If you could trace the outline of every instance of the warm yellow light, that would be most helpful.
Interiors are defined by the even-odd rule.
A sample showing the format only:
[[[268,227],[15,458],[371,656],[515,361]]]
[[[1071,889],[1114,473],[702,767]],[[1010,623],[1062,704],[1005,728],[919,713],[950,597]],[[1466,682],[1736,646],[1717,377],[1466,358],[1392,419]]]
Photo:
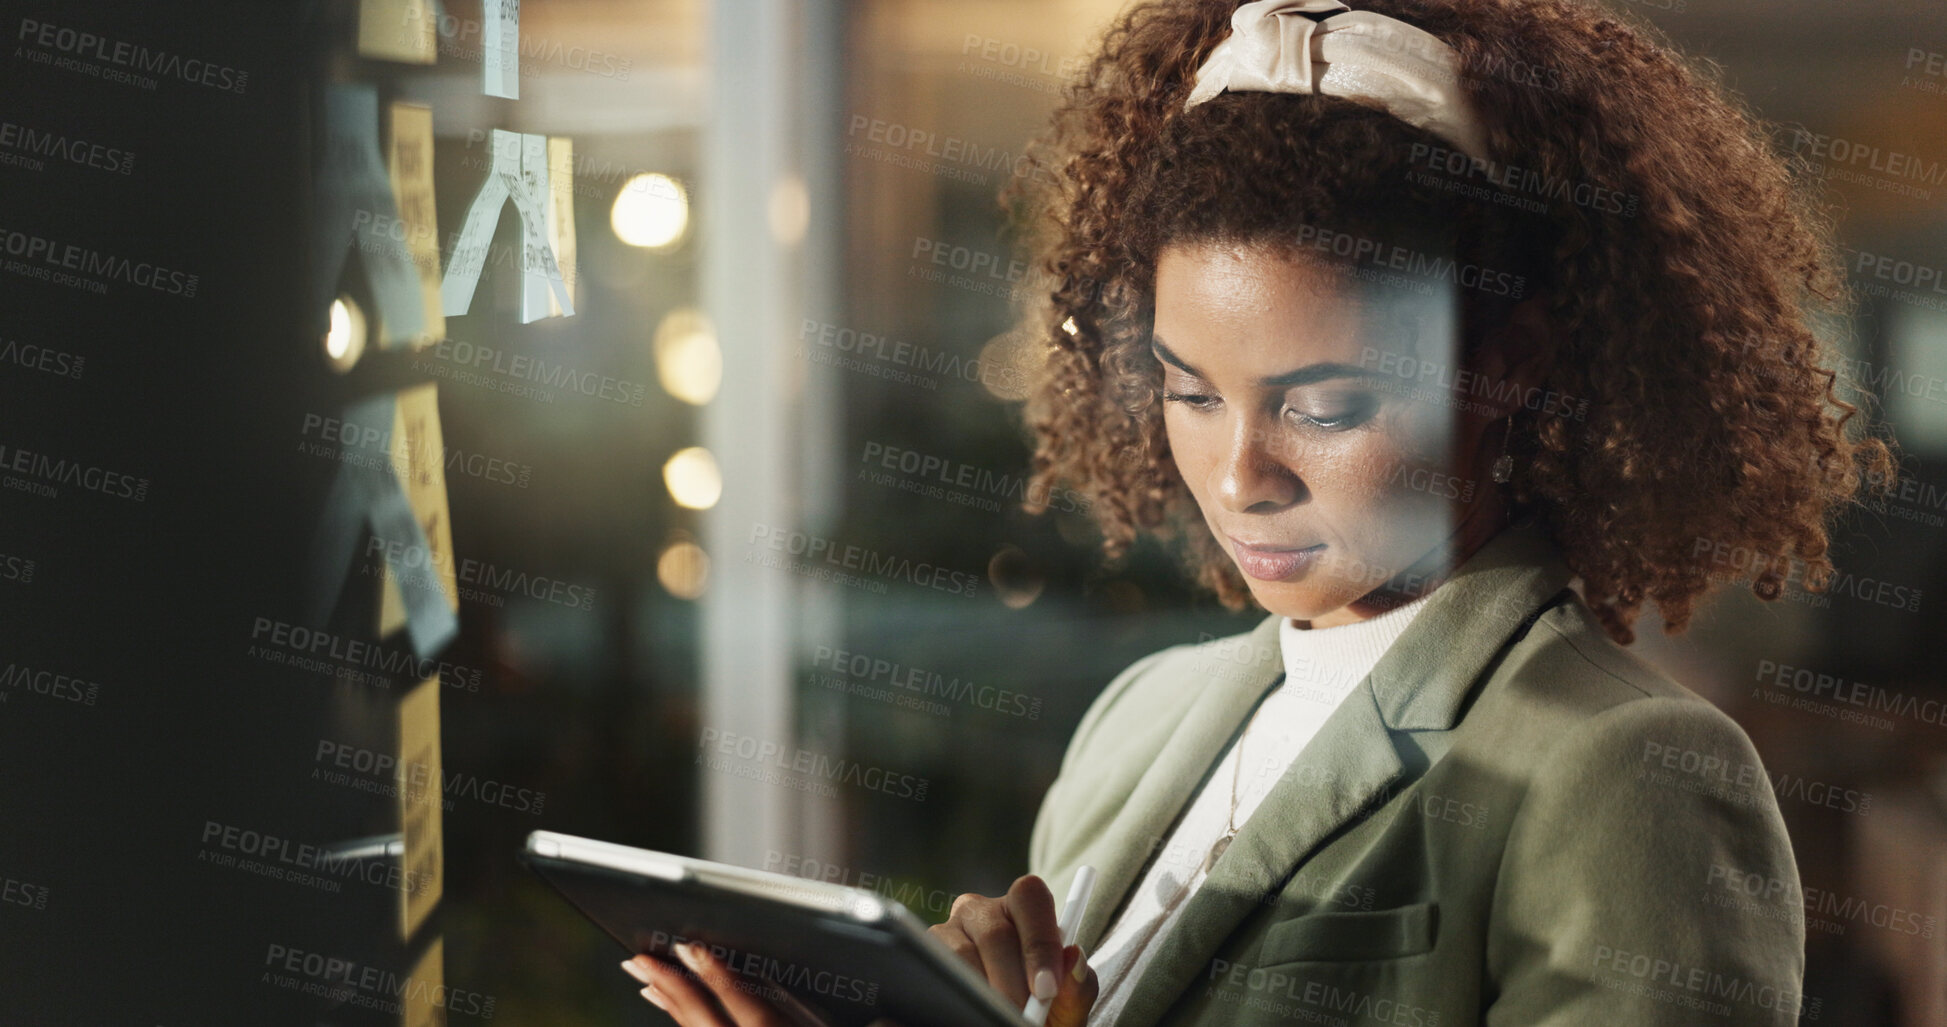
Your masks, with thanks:
[[[1023,340],[1019,327],[989,340],[980,350],[981,383],[988,393],[998,400],[1013,402],[1025,400],[1029,394],[1032,350]]]
[[[611,212],[611,225],[618,238],[629,245],[653,249],[668,248],[681,239],[687,227],[689,207],[686,191],[676,179],[658,173],[642,173],[632,177],[618,194]]]
[[[722,482],[718,465],[709,451],[701,447],[688,447],[672,455],[663,468],[664,481],[672,497],[678,505],[691,509],[703,510],[714,506],[721,496]]]
[[[771,192],[768,215],[775,241],[783,245],[792,246],[802,242],[808,226],[809,214],[809,200],[807,191],[802,179],[792,175],[776,182]]]
[[[704,550],[693,542],[682,539],[667,546],[657,559],[657,577],[660,584],[674,596],[688,600],[698,599],[707,587],[710,560]]]
[[[1063,331],[1069,335],[1074,336],[1078,334],[1078,328],[1072,316],[1065,318],[1060,327]]]
[[[989,579],[1002,603],[1012,609],[1022,609],[1032,604],[1045,588],[1046,578],[1025,551],[1011,544],[1003,544],[990,559],[987,570]]]
[[[657,328],[654,339],[654,355],[660,385],[671,395],[689,404],[701,406],[715,397],[722,379],[722,355],[712,328],[706,317],[693,308],[680,308],[667,314]]]
[[[366,343],[366,319],[356,303],[348,297],[340,296],[330,306],[328,330],[323,340],[323,348],[329,364],[337,371],[346,371],[357,362]]]

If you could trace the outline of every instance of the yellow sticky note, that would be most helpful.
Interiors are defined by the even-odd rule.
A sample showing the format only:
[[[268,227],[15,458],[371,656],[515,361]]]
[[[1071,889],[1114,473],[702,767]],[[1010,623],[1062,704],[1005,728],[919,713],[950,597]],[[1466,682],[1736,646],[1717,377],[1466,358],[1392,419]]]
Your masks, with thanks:
[[[390,108],[391,132],[388,148],[388,172],[407,252],[421,284],[423,319],[422,328],[411,344],[416,348],[445,339],[445,323],[440,292],[442,279],[438,241],[433,169],[434,138],[431,108],[407,103],[393,103]]]
[[[435,64],[437,59],[437,14],[433,0],[361,0],[359,17],[357,49],[360,55],[369,58],[419,64]]]
[[[427,950],[411,971],[405,990],[402,1027],[444,1027],[447,1022],[445,1007],[436,998],[447,994],[444,984],[443,963],[443,935],[434,938]]]
[[[443,772],[441,764],[439,709],[440,680],[437,673],[411,688],[398,707],[400,765],[406,772],[400,775],[399,804],[403,850],[401,858],[401,939],[408,942],[437,905],[443,892]]]
[[[574,176],[572,139],[564,137],[549,137],[547,141],[549,196],[547,202],[547,234],[571,302],[580,303],[576,292],[577,266],[573,200]],[[561,316],[564,311],[558,298],[551,294],[549,300],[549,316]]]
[[[408,551],[401,555],[408,578],[403,587],[440,588],[450,609],[458,611],[457,580],[444,472],[445,458],[437,404],[436,383],[429,382],[397,393],[390,452],[393,469],[427,541],[424,551]],[[383,582],[377,637],[384,638],[407,624],[407,611],[399,581],[390,562],[381,566]]]

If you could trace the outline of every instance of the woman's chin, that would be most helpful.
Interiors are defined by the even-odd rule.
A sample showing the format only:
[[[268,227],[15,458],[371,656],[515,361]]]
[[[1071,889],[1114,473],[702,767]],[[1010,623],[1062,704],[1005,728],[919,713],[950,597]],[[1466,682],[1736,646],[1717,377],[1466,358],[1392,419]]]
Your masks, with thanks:
[[[1307,622],[1323,617],[1342,608],[1356,596],[1334,595],[1321,595],[1316,589],[1294,584],[1248,581],[1249,587],[1258,604],[1271,613],[1284,618]]]

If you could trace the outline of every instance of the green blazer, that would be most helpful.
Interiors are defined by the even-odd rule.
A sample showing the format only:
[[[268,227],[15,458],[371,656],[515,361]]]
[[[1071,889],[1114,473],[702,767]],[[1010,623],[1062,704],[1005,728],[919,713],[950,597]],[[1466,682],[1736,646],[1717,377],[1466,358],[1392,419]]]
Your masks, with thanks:
[[[1229,846],[1137,982],[1118,1025],[1386,1024],[1398,1027],[1790,1024],[1817,1016],[1817,1000],[1802,995],[1804,936],[1796,867],[1769,781],[1745,733],[1721,712],[1610,640],[1567,584],[1572,576],[1543,532],[1523,522],[1494,537],[1433,592],[1424,609],[1294,763]],[[1075,940],[1091,953],[1153,858],[1188,858],[1163,846],[1174,824],[1259,701],[1283,676],[1276,615],[1244,635],[1152,653],[1115,677],[1082,719],[1033,829],[1029,866],[1062,896],[1077,865],[1095,865],[1100,878]]]

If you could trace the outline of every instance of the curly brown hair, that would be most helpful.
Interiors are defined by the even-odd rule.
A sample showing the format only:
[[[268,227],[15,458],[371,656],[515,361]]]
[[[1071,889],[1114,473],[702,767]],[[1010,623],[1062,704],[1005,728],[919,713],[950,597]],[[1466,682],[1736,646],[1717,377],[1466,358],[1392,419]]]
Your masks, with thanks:
[[[1649,33],[1577,0],[1365,0],[1359,6],[1423,28],[1458,51],[1462,88],[1485,127],[1496,164],[1469,163],[1436,137],[1363,104],[1329,96],[1231,92],[1184,111],[1196,68],[1227,32],[1236,0],[1144,0],[1117,18],[1030,153],[1036,173],[1017,177],[1000,198],[1052,285],[1028,328],[1047,356],[1025,410],[1035,444],[1032,495],[1065,480],[1090,497],[1108,558],[1119,559],[1143,531],[1186,542],[1192,572],[1233,610],[1251,601],[1243,580],[1203,523],[1171,460],[1160,409],[1160,367],[1148,345],[1158,253],[1166,244],[1219,241],[1286,245],[1307,224],[1373,237],[1416,235],[1415,226],[1448,226],[1455,251],[1485,266],[1514,270],[1544,292],[1557,350],[1546,388],[1586,400],[1586,408],[1518,409],[1511,444],[1519,470],[1508,499],[1536,514],[1583,583],[1584,597],[1614,639],[1628,645],[1642,604],[1654,601],[1672,634],[1682,630],[1713,581],[1750,578],[1756,595],[1774,600],[1795,568],[1812,591],[1829,580],[1828,525],[1843,507],[1895,478],[1891,448],[1851,421],[1858,409],[1840,398],[1816,319],[1852,310],[1829,221],[1794,162],[1777,152],[1760,124],[1705,71],[1691,68]],[[1508,306],[1469,295],[1463,307],[1462,359]],[[1714,572],[1695,555],[1705,542],[1758,555],[1729,575]]]

